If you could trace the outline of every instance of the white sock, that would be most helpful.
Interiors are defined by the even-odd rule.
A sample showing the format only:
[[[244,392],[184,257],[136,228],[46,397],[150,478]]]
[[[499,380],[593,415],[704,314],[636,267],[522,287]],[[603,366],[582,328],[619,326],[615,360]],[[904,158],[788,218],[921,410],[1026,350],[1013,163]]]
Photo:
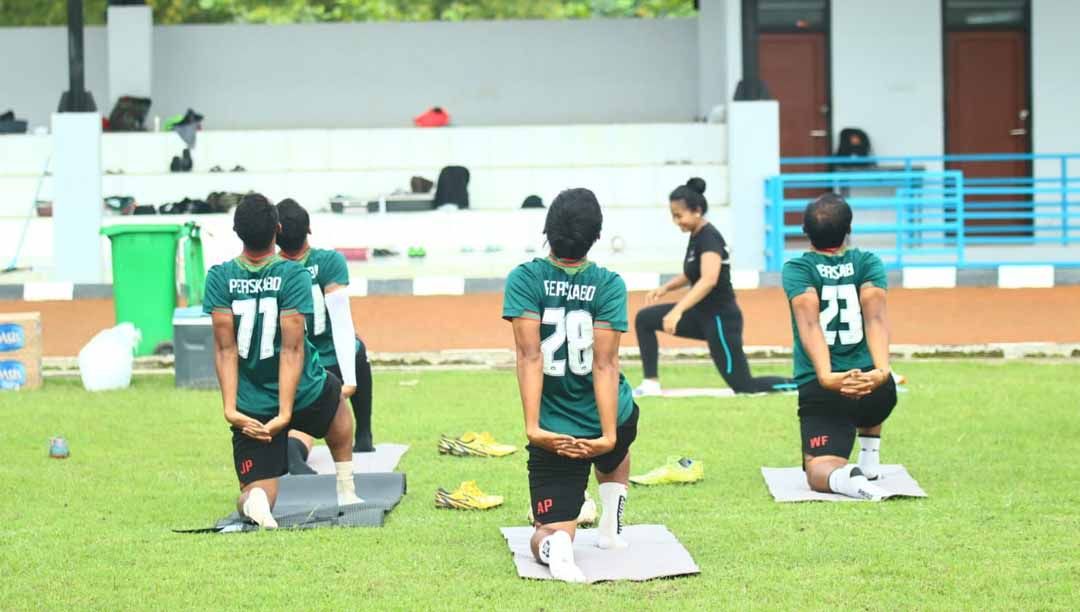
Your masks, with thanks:
[[[335,468],[337,476],[337,500],[339,506],[363,503],[363,500],[357,497],[355,490],[355,483],[353,477],[353,461],[344,461],[342,462],[335,462]]]
[[[622,529],[622,521],[627,495],[627,486],[620,483],[610,482],[600,484],[599,488],[602,510],[598,526],[598,533],[597,546],[604,549],[623,548],[629,544],[620,536]]]
[[[242,513],[265,529],[276,529],[278,525],[273,517],[268,497],[264,490],[258,487],[254,487],[249,492],[242,506]]]
[[[858,466],[866,477],[872,480],[877,478],[880,474],[880,465],[879,452],[881,439],[880,436],[859,436],[858,440],[860,444],[860,453],[858,459]]]
[[[573,544],[569,534],[564,531],[556,531],[540,541],[539,554],[540,561],[548,566],[554,578],[568,582],[586,582],[585,577],[574,561]]]
[[[867,499],[873,501],[879,501],[884,498],[885,492],[870,482],[856,465],[848,464],[833,471],[828,478],[828,484],[831,491],[850,497],[858,499]]]

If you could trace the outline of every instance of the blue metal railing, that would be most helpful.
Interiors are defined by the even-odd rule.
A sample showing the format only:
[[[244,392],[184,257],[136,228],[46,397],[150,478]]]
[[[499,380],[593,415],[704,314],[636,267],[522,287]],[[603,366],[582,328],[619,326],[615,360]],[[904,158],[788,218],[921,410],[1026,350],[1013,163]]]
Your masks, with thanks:
[[[1068,247],[1080,244],[1080,153],[1068,154],[996,154],[857,158],[835,157],[781,158],[782,168],[828,165],[830,172],[790,172],[766,179],[767,270],[778,271],[786,259],[799,253],[801,249],[787,249],[788,240],[801,236],[801,213],[810,199],[825,191],[843,193],[855,213],[853,231],[857,244],[873,249],[893,268],[905,265],[955,265],[959,267],[976,267],[1008,262],[968,257],[971,248],[995,246]],[[986,171],[987,165],[1024,162],[1032,176],[1012,176]],[[1046,262],[1024,257],[1022,262],[1080,265],[1080,256],[1068,260]],[[953,163],[964,164],[964,169],[942,169]]]

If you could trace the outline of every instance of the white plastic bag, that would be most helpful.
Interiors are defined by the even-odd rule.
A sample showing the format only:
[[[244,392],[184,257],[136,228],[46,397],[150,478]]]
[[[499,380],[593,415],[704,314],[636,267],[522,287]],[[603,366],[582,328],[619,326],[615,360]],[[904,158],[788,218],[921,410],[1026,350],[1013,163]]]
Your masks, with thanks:
[[[140,332],[130,323],[123,323],[115,327],[104,330],[95,335],[79,353],[78,358],[81,377],[85,390],[92,391],[123,389],[129,387],[133,370],[134,350],[141,338]]]

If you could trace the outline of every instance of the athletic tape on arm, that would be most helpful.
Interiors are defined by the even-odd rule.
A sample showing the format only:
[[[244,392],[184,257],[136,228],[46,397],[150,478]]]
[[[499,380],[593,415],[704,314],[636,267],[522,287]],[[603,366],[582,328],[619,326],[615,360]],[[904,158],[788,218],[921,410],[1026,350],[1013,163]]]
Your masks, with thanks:
[[[344,288],[326,294],[325,301],[330,321],[334,347],[339,367],[341,371],[343,384],[353,386],[357,384],[356,379],[355,366],[356,336],[351,313],[350,300]]]

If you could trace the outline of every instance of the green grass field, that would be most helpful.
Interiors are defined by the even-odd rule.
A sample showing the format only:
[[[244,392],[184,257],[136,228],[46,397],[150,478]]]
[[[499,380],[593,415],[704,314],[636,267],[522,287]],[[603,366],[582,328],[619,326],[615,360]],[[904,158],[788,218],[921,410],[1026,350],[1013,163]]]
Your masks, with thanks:
[[[589,610],[766,608],[923,609],[1078,609],[1080,603],[1080,364],[926,362],[899,364],[913,382],[884,430],[883,461],[904,463],[931,497],[874,504],[775,504],[766,492],[758,467],[798,464],[799,456],[794,396],[704,400],[645,400],[634,456],[637,474],[673,455],[686,454],[706,462],[706,481],[690,486],[632,490],[626,516],[628,523],[664,523],[681,539],[703,570],[700,576],[635,584],[567,585],[518,579],[498,527],[523,524],[529,502],[523,453],[503,459],[464,459],[439,456],[435,449],[439,433],[490,429],[500,440],[522,442],[523,435],[513,372],[376,372],[376,441],[412,444],[400,467],[408,474],[410,491],[382,529],[343,529],[222,535],[179,535],[170,529],[204,527],[231,510],[236,490],[229,440],[216,393],[177,391],[168,377],[138,378],[129,391],[90,395],[74,380],[49,380],[43,392],[0,396],[0,609],[561,609]],[[486,491],[506,496],[505,506],[479,514],[436,509],[432,505],[435,487],[452,485],[475,478]],[[710,367],[682,365],[665,370],[667,386],[721,384]],[[56,433],[68,436],[73,456],[64,462],[47,458],[47,439]],[[756,367],[757,372],[780,372],[782,366]]]

